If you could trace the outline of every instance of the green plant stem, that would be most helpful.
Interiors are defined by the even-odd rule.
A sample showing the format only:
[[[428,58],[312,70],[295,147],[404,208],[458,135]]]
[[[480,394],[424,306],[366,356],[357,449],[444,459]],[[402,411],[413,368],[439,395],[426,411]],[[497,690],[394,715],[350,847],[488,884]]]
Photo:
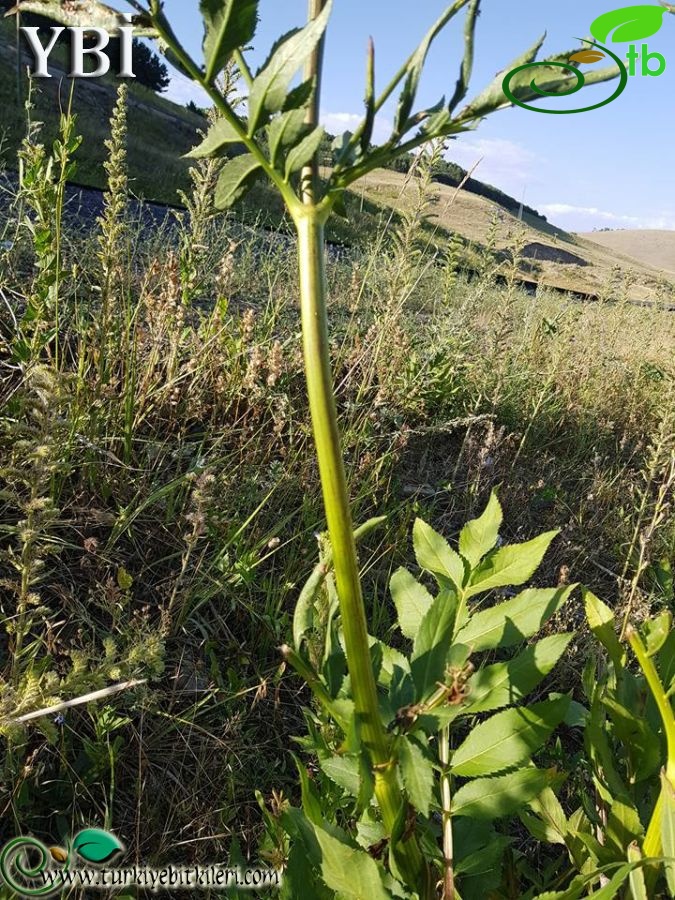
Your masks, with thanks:
[[[367,623],[361,588],[359,570],[333,391],[327,320],[324,263],[324,220],[327,212],[312,204],[292,209],[298,235],[299,270],[304,353],[307,387],[329,535],[333,553],[335,578],[340,606],[347,658],[360,734],[373,766],[376,796],[387,834],[392,835],[399,821],[404,801],[398,783],[396,766],[391,746],[381,722],[376,686],[369,649]],[[399,844],[400,862],[409,885],[416,885],[420,896],[430,900],[434,896],[430,878],[415,838],[411,837]]]
[[[644,674],[660,713],[666,735],[668,756],[665,771],[665,777],[675,788],[675,716],[670,702],[662,685],[655,666],[636,630],[629,625],[625,632],[627,638]],[[643,844],[643,853],[646,858],[662,856],[663,788],[656,802]],[[654,887],[656,876],[656,869],[646,870],[645,876],[650,890]]]
[[[440,784],[441,792],[442,823],[444,863],[443,900],[455,900],[454,867],[454,850],[451,813],[452,791],[451,776],[449,771],[450,757],[450,726],[445,726],[439,734],[439,758],[442,768],[441,780]]]
[[[668,758],[665,772],[668,780],[675,788],[675,714],[661,682],[652,658],[648,654],[643,642],[636,630],[629,626],[626,632],[627,638],[638,660],[658,708],[664,727],[667,743]]]

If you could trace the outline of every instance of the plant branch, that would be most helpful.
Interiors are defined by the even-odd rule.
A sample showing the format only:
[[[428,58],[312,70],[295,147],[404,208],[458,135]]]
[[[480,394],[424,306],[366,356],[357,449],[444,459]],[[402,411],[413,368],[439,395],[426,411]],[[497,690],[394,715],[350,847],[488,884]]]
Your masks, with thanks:
[[[281,193],[289,208],[297,204],[297,199],[291,188],[286,184],[270,163],[256,141],[248,135],[247,129],[222,94],[210,83],[206,79],[203,73],[178,40],[162,12],[153,16],[153,22],[158,34],[174,53],[181,64],[195,81],[203,87],[220,113],[236,132],[242,142],[259,163],[264,172]]]
[[[325,38],[324,33],[310,56],[305,66],[304,77],[306,81],[313,81],[314,85],[312,96],[307,108],[306,122],[312,128],[317,128],[319,120]],[[319,174],[318,151],[301,173],[301,198],[304,204],[311,205],[316,202]],[[310,22],[317,18],[326,6],[326,0],[308,0],[308,18]]]
[[[405,77],[414,61],[418,51],[416,50],[409,57],[393,77],[385,89],[374,102],[374,116],[378,113]],[[456,0],[453,4],[443,12],[430,31],[432,41],[445,26],[471,0]],[[367,126],[367,121],[365,118],[357,128],[349,142],[350,146],[357,147]]]
[[[450,757],[450,726],[445,726],[439,734],[439,759],[442,769],[440,784],[441,792],[442,824],[444,864],[443,893],[443,900],[455,900],[454,863],[454,852],[451,811],[452,793],[451,775],[449,771]]]

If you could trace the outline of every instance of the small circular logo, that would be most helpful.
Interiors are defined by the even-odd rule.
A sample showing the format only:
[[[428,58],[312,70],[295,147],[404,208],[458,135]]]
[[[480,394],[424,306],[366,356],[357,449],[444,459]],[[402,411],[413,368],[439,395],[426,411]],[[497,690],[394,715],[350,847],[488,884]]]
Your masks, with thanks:
[[[628,83],[628,71],[622,60],[610,50],[594,42],[590,42],[597,50],[582,50],[572,56],[568,62],[557,62],[545,61],[528,63],[517,67],[509,72],[503,80],[503,89],[506,96],[513,104],[530,111],[543,114],[575,114],[598,109],[616,100],[624,91]],[[585,75],[571,62],[595,62],[605,57],[607,54],[616,62],[620,72],[619,86],[609,98],[590,106],[576,109],[547,109],[527,103],[517,97],[518,88],[526,87],[529,94],[533,93],[541,97],[553,97],[570,96],[581,90],[586,83]],[[520,78],[520,85],[514,84],[514,80],[525,70],[551,68],[563,69],[574,76],[574,81],[568,89],[548,91],[543,87],[537,86],[535,78],[527,85]]]

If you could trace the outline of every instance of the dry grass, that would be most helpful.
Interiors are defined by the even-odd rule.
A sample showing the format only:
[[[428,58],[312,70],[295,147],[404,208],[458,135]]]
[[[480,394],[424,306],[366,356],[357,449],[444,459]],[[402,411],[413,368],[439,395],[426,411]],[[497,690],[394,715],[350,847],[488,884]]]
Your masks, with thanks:
[[[29,831],[54,841],[81,823],[106,823],[144,860],[216,860],[234,837],[253,853],[261,827],[254,789],[266,794],[295,781],[288,751],[303,726],[297,682],[280,664],[277,648],[287,636],[294,602],[315,561],[322,509],[304,392],[293,242],[251,230],[234,217],[183,221],[155,235],[141,234],[128,223],[90,236],[57,234],[62,259],[57,328],[53,293],[45,292],[45,267],[52,258],[24,227],[10,226],[29,198],[22,195],[0,235],[14,241],[1,260],[0,472],[2,740],[0,838]],[[675,443],[673,396],[675,318],[661,310],[636,308],[628,302],[588,304],[542,289],[535,298],[520,290],[517,245],[506,261],[484,249],[472,274],[428,241],[427,209],[440,216],[433,196],[411,202],[394,236],[383,229],[352,254],[328,264],[333,361],[350,486],[357,521],[383,511],[389,522],[362,550],[371,627],[382,636],[390,629],[388,577],[409,555],[410,520],[421,513],[451,538],[497,486],[505,509],[505,539],[523,539],[555,526],[563,530],[538,578],[586,581],[613,604],[624,607],[629,595],[636,615],[659,596],[653,563],[675,556],[675,528],[655,514]],[[55,696],[73,696],[117,676],[149,676],[149,688],[23,730],[9,720]],[[21,322],[29,301],[40,306],[39,319]],[[475,198],[461,197],[451,209],[464,216]],[[31,353],[20,359],[21,336],[30,338]],[[582,615],[573,605],[568,614],[577,625]]]

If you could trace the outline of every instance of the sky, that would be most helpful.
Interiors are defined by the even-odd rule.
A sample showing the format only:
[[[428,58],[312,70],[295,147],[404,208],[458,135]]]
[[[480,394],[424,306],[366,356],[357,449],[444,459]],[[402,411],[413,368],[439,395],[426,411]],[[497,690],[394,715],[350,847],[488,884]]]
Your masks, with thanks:
[[[667,69],[660,77],[631,76],[627,89],[618,100],[596,111],[575,115],[540,115],[517,108],[500,111],[481,123],[477,129],[450,142],[447,157],[468,169],[481,159],[474,177],[496,186],[532,206],[566,229],[580,231],[602,228],[675,228],[675,167],[668,154],[675,141],[675,15],[665,15],[663,29],[646,41],[650,52],[657,51],[667,58]],[[362,115],[366,49],[369,35],[375,40],[377,85],[384,86],[446,6],[445,0],[337,0],[327,35],[326,62],[321,108],[322,121],[333,134],[353,128]],[[590,23],[599,15],[623,5],[613,0],[485,0],[477,29],[475,63],[470,96],[476,93],[546,31],[545,55],[582,46],[577,39],[588,36]],[[439,39],[429,57],[418,100],[420,106],[432,105],[454,90],[462,49],[462,13]],[[254,68],[260,67],[276,37],[303,22],[308,0],[260,0],[260,22],[249,60]],[[165,12],[194,59],[201,60],[202,25],[197,0],[165,0]],[[586,88],[569,101],[548,101],[548,105],[590,105],[612,94],[616,82]],[[167,96],[180,102],[202,102],[197,88],[176,72]],[[396,107],[388,105],[378,120],[374,139],[385,139]],[[627,52],[629,44],[610,45],[619,56]]]

